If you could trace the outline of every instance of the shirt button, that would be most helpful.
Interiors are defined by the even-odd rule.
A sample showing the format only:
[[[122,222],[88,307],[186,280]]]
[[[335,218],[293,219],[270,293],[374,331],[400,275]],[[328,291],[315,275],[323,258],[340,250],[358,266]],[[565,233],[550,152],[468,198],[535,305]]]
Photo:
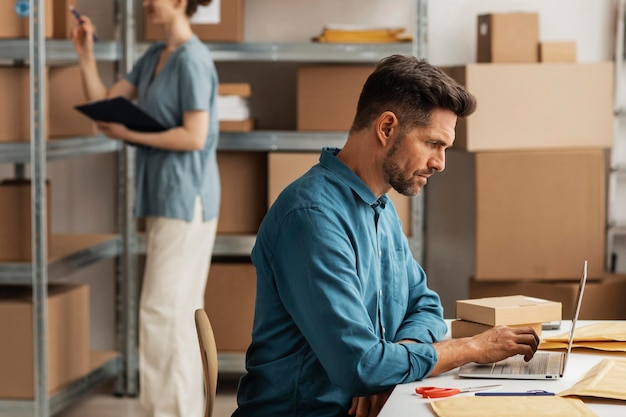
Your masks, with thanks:
[[[379,292],[379,296],[383,297],[382,296],[383,292],[382,293],[382,289],[380,289]]]
[[[379,251],[378,254],[379,257],[383,256],[382,255],[382,251]]]
[[[386,331],[385,327],[382,328],[382,333],[384,334]]]

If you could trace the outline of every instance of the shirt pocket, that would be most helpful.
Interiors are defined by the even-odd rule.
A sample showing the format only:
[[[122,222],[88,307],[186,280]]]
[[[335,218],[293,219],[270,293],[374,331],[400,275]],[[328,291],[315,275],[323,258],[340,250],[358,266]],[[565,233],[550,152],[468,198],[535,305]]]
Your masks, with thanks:
[[[390,289],[393,300],[402,306],[406,306],[409,292],[408,285],[408,269],[405,250],[402,248],[398,249],[391,250],[391,273],[390,280],[392,281]]]

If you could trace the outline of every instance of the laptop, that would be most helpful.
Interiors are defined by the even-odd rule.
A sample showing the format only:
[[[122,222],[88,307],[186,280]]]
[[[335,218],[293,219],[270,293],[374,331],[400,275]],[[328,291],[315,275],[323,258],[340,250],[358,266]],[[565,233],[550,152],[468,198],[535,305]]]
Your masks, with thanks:
[[[571,350],[574,338],[574,331],[582,302],[584,290],[587,278],[587,261],[585,261],[583,267],[583,271],[579,286],[578,294],[570,331],[569,335],[568,346],[566,352],[537,351],[529,362],[525,362],[522,355],[516,355],[501,361],[489,364],[482,364],[472,363],[461,366],[458,372],[458,376],[469,378],[523,379],[530,379],[534,380],[543,379],[559,379],[563,376]]]

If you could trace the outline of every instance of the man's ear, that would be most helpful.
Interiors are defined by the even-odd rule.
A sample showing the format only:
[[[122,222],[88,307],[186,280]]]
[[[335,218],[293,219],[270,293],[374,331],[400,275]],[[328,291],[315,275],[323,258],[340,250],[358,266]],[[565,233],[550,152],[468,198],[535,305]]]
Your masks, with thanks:
[[[398,120],[394,113],[390,111],[385,111],[377,118],[376,123],[376,129],[379,140],[386,142],[390,139],[398,128]]]

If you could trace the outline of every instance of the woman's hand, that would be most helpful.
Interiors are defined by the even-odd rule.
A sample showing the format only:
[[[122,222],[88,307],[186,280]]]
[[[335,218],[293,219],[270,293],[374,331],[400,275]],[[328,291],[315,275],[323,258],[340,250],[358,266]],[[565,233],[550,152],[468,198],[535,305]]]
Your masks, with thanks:
[[[75,19],[74,22],[74,26],[72,27],[71,36],[75,51],[80,58],[84,58],[93,55],[93,46],[94,42],[93,35],[95,31],[95,28],[90,18],[82,15],[80,22]]]
[[[129,138],[129,134],[130,130],[123,125],[118,123],[108,122],[96,122],[97,127],[103,134],[112,139],[121,140],[126,140]]]

